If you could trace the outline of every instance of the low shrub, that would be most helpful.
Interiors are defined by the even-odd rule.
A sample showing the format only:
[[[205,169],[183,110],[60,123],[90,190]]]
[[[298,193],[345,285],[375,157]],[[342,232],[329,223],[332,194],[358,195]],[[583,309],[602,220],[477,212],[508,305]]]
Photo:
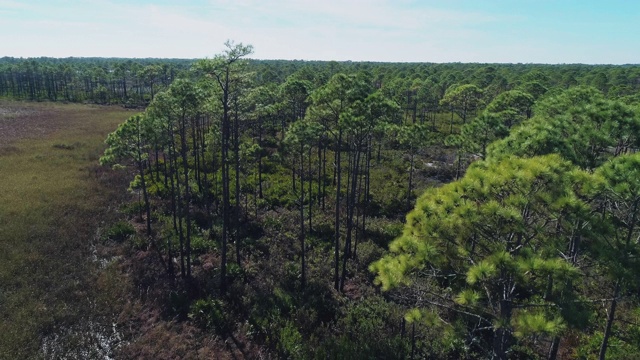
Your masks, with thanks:
[[[108,228],[104,236],[105,240],[109,240],[114,241],[119,243],[123,242],[131,237],[135,234],[135,230],[133,226],[128,222],[123,220],[117,222]]]
[[[200,326],[209,329],[213,329],[222,334],[226,334],[232,330],[232,321],[228,310],[225,305],[221,300],[208,298],[206,299],[199,299],[191,304],[188,317]]]

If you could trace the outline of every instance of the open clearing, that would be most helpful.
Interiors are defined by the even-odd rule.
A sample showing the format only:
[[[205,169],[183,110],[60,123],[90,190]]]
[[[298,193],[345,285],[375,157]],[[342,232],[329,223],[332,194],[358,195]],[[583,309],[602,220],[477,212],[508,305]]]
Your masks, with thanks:
[[[82,357],[92,357],[96,354],[86,352],[92,345],[104,341],[99,334],[102,325],[107,326],[119,292],[115,275],[105,271],[97,271],[97,265],[91,261],[92,243],[103,226],[115,213],[113,203],[122,189],[116,179],[98,168],[97,161],[104,148],[103,142],[107,134],[134,113],[117,107],[0,101],[0,359]],[[91,331],[82,331],[83,327],[93,327]]]

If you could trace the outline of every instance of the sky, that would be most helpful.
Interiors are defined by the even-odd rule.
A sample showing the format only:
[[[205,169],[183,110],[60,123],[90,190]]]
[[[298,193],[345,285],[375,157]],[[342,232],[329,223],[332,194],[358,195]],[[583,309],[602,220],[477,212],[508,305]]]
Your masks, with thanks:
[[[535,63],[640,64],[640,0],[301,0],[194,0],[190,1],[148,0],[0,0],[0,56],[36,57],[210,58],[224,51],[224,43],[228,40],[254,46],[254,59],[283,59],[398,62]]]

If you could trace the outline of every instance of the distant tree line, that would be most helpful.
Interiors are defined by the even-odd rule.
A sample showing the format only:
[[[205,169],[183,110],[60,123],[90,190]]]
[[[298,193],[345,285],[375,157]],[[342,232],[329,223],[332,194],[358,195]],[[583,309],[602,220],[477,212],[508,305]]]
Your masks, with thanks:
[[[0,60],[0,96],[9,97],[18,99],[75,102],[88,102],[100,104],[119,104],[137,106],[147,105],[157,92],[166,87],[186,69],[192,61],[188,60],[153,59],[117,59],[95,58],[69,58],[65,59],[43,58],[18,59],[5,57]]]
[[[555,65],[533,64],[389,63],[283,60],[248,60],[249,69],[255,73],[257,82],[263,84],[274,82],[280,83],[295,72],[313,74],[319,84],[338,72],[369,72],[373,77],[373,87],[384,88],[385,94],[397,102],[404,110],[404,116],[414,121],[419,118],[425,121],[439,112],[440,101],[453,85],[471,84],[485,90],[486,98],[492,97],[503,91],[518,89],[526,91],[536,98],[549,89],[563,89],[578,85],[592,86],[612,97],[617,97],[635,94],[640,86],[640,67],[635,65],[624,66],[568,64]],[[155,94],[170,84],[194,63],[194,59],[135,59],[113,58],[23,58],[1,57],[0,62],[0,96],[21,99],[78,102],[90,102],[102,104],[148,104]]]

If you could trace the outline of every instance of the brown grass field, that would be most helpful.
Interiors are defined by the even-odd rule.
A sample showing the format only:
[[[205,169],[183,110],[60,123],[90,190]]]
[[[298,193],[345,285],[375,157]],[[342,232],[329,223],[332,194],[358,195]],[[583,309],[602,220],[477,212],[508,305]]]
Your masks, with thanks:
[[[124,290],[117,271],[106,268],[99,270],[99,262],[92,261],[100,231],[117,215],[115,210],[127,184],[113,174],[98,167],[98,159],[104,149],[105,136],[134,113],[117,107],[0,101],[0,359],[59,358],[97,358],[108,350],[99,350],[112,341],[111,318],[116,314],[115,305],[123,300]]]

